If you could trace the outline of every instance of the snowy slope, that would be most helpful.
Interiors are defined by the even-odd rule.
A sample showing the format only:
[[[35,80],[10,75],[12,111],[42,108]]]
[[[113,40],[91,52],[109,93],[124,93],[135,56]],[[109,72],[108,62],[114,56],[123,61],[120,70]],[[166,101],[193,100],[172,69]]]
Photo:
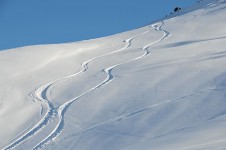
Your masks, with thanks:
[[[225,18],[226,12],[226,0],[205,0],[195,6],[164,20],[139,29],[99,39],[66,44],[35,46],[31,46],[8,50],[0,51],[0,65],[1,71],[0,80],[0,149],[7,150],[11,149],[80,150],[163,150],[220,149],[226,149],[226,75],[226,22]]]

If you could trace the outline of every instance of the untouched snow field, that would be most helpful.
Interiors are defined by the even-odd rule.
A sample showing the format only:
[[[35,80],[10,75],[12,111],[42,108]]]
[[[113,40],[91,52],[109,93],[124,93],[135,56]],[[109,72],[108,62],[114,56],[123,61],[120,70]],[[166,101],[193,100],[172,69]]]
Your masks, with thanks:
[[[73,43],[53,45],[31,46],[2,51],[0,53],[0,149],[5,150],[13,149],[34,150],[40,149],[49,150],[179,150],[197,150],[201,149],[210,150],[226,150],[226,18],[226,0],[206,0],[188,9],[181,12],[172,17],[135,30],[103,38]]]

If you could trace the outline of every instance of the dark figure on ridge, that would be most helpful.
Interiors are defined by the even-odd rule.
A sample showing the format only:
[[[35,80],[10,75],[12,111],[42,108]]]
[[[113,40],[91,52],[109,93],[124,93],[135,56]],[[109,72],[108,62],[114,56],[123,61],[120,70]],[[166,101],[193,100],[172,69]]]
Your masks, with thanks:
[[[174,12],[180,12],[178,11],[182,9],[180,7],[176,7],[174,10]]]

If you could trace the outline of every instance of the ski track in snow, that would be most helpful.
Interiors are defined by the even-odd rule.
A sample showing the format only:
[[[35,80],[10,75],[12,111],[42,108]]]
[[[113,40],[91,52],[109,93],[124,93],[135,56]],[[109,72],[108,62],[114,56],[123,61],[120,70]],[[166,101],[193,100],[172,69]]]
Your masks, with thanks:
[[[150,53],[148,49],[151,46],[161,41],[170,35],[170,33],[166,31],[161,29],[164,24],[162,21],[160,26],[155,25],[153,26],[156,31],[162,31],[164,34],[160,39],[154,42],[143,47],[142,50],[146,52],[143,55],[130,60],[126,61],[104,69],[104,71],[107,75],[107,78],[102,82],[84,93],[73,99],[65,103],[59,107],[58,112],[58,116],[60,119],[59,123],[49,136],[47,136],[44,140],[34,147],[34,150],[38,149],[52,141],[62,132],[64,125],[64,115],[70,105],[75,101],[81,97],[98,88],[111,82],[114,78],[114,77],[111,72],[113,69],[121,65],[137,60],[142,58],[146,56]],[[125,48],[128,48],[131,44],[131,42],[128,43],[130,43],[128,47]],[[85,65],[83,66],[88,66],[84,63]],[[96,58],[92,59],[95,60],[95,59]],[[85,67],[87,68],[89,67]]]
[[[21,133],[15,138],[11,141],[15,141],[9,145],[2,149],[4,150],[8,150],[13,148],[17,146],[23,142],[30,138],[47,125],[52,117],[53,113],[54,115],[54,110],[55,110],[52,103],[47,100],[46,93],[49,88],[53,85],[60,81],[68,79],[79,75],[86,71],[88,68],[88,64],[100,58],[117,53],[126,49],[131,46],[131,42],[136,38],[151,31],[154,28],[151,28],[146,31],[132,37],[122,42],[126,43],[126,46],[122,48],[117,50],[91,59],[82,63],[82,70],[76,73],[63,78],[61,78],[46,84],[41,86],[34,92],[35,94],[35,98],[45,104],[46,108],[47,106],[47,111],[43,118],[31,129],[30,130],[30,125],[27,131],[26,130]],[[40,112],[42,115],[43,111],[43,107],[41,103],[41,112]]]
[[[22,143],[26,141],[39,132],[45,127],[47,126],[51,119],[55,117],[59,120],[56,126],[50,134],[33,148],[33,150],[36,150],[41,148],[55,139],[62,131],[64,127],[64,115],[71,104],[75,101],[94,90],[103,86],[111,82],[114,78],[112,74],[112,70],[117,67],[124,64],[143,58],[149,54],[149,47],[157,43],[158,43],[168,37],[171,34],[167,31],[162,29],[164,23],[162,20],[161,25],[159,25],[155,24],[151,26],[152,28],[144,32],[134,36],[128,39],[123,41],[127,45],[122,48],[115,51],[98,56],[82,63],[82,69],[78,72],[74,74],[64,77],[43,85],[38,88],[35,92],[35,99],[44,103],[47,108],[47,110],[45,114],[41,120],[32,128],[27,131],[23,131],[24,134],[23,134],[18,138],[13,142],[4,148],[2,149],[4,150],[8,150],[14,148]],[[107,76],[105,80],[77,97],[68,101],[57,108],[54,108],[53,104],[47,99],[47,92],[50,87],[56,85],[59,81],[63,81],[68,79],[79,75],[85,72],[88,68],[88,64],[94,61],[109,55],[111,55],[122,51],[125,50],[131,46],[133,40],[138,37],[142,35],[151,31],[153,29],[155,29],[155,31],[162,31],[164,34],[161,38],[154,42],[143,47],[141,48],[144,52],[144,54],[140,56],[130,60],[114,65],[103,70],[104,72]],[[115,120],[117,120],[122,119],[128,116],[130,116],[135,113],[133,113],[120,118],[120,117]],[[41,115],[43,112],[44,107],[42,104],[41,106]],[[97,125],[94,126],[99,126],[105,123],[101,123]],[[88,130],[95,128],[97,127],[92,127]],[[143,111],[146,110],[145,108]]]

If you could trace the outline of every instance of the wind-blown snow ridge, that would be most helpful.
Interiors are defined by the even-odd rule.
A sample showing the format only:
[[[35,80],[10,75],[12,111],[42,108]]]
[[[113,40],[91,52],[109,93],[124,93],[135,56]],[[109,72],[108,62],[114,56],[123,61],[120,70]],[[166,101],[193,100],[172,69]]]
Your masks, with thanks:
[[[107,78],[104,81],[97,85],[92,88],[84,93],[71,100],[70,100],[62,105],[57,109],[58,119],[59,117],[59,122],[54,130],[42,141],[34,147],[34,150],[40,149],[41,148],[46,144],[47,144],[55,139],[62,131],[64,127],[64,115],[66,112],[69,106],[75,101],[81,97],[98,88],[111,82],[112,81],[114,76],[112,75],[111,71],[115,68],[121,65],[137,60],[142,58],[148,55],[149,53],[148,48],[152,45],[157,43],[164,39],[170,35],[168,31],[162,30],[162,26],[164,25],[164,22],[162,21],[160,26],[156,25],[152,26],[154,27],[156,31],[162,31],[164,34],[161,38],[154,42],[143,47],[142,50],[146,51],[145,52],[143,55],[127,61],[114,65],[103,70],[107,74]],[[138,36],[136,36],[125,41],[130,44],[121,50],[117,50],[117,52],[118,52],[127,48],[131,45],[131,40]],[[86,71],[87,68],[87,64],[92,61],[97,59],[101,57],[96,57],[98,58],[91,59],[91,61],[86,61],[88,62],[82,63]]]
[[[60,120],[58,126],[62,124],[62,116],[64,109],[66,112],[66,105],[68,105],[69,106],[72,102],[85,95],[91,91],[99,87],[106,82],[108,81],[106,80],[102,83],[89,90],[83,94],[79,96],[74,100],[70,101],[70,103],[63,104],[62,106],[58,108],[54,108],[53,104],[49,101],[48,100],[46,96],[47,94],[47,90],[52,86],[56,84],[60,81],[66,80],[73,77],[77,76],[85,72],[88,68],[88,64],[94,61],[103,57],[117,53],[126,49],[131,46],[131,42],[136,38],[146,33],[150,32],[153,28],[151,25],[151,29],[148,25],[148,30],[145,31],[130,38],[123,41],[126,45],[124,47],[109,53],[107,53],[91,59],[82,63],[82,69],[78,72],[74,74],[55,80],[41,86],[35,90],[35,99],[44,103],[47,109],[46,113],[45,114],[41,120],[33,127],[30,130],[22,132],[25,133],[13,142],[4,148],[2,149],[4,150],[8,150],[13,148],[17,146],[30,138],[37,133],[41,131],[44,127],[48,125],[49,122],[52,117],[56,117]],[[44,139],[43,142],[39,143],[34,149],[38,149],[39,148],[45,143],[44,141],[50,141],[46,139]],[[53,137],[58,136],[54,134],[55,135],[50,137]],[[57,132],[55,130],[55,128],[53,132]],[[60,110],[64,108],[62,111]]]

